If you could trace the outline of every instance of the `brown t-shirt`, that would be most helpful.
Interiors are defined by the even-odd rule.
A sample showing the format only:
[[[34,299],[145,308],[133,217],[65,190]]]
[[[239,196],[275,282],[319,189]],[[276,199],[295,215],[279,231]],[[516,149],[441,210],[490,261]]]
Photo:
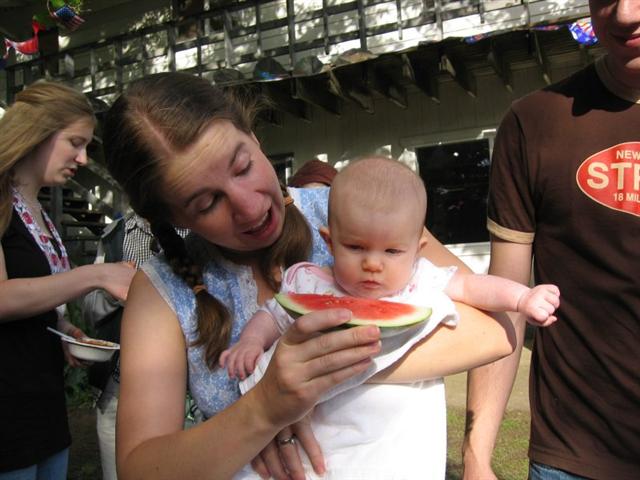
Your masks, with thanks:
[[[490,183],[488,228],[492,234],[510,242],[533,243],[535,283],[554,283],[560,287],[561,299],[557,322],[552,327],[536,329],[530,380],[532,425],[529,455],[532,460],[590,478],[605,479],[637,479],[640,474],[640,249],[640,108],[638,92],[617,88],[602,60],[561,82],[515,101],[501,124],[494,149]]]

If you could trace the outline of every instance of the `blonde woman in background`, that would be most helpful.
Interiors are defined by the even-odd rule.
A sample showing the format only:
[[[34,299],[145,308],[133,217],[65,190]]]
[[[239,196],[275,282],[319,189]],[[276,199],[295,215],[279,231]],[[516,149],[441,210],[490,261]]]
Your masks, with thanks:
[[[91,141],[96,121],[87,98],[70,87],[50,82],[38,82],[18,94],[14,103],[0,120],[0,423],[0,479],[66,479],[70,439],[64,391],[64,357],[72,367],[82,364],[64,351],[59,338],[46,330],[51,326],[77,338],[85,334],[61,316],[56,308],[97,288],[103,288],[119,299],[125,299],[134,270],[129,264],[89,265],[71,269],[64,246],[53,224],[38,202],[38,193],[42,187],[62,185],[87,163],[87,146]]]

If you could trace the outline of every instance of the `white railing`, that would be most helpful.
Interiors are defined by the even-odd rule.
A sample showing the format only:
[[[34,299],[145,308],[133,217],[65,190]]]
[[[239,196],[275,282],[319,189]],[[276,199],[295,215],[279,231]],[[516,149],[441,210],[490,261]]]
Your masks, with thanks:
[[[5,96],[10,102],[14,93],[52,67],[54,76],[65,76],[86,92],[91,92],[108,102],[126,83],[147,73],[172,70],[182,70],[213,77],[213,72],[221,68],[232,68],[250,79],[259,58],[274,58],[288,71],[294,70],[297,63],[306,57],[315,57],[325,64],[333,62],[340,54],[353,49],[365,49],[375,54],[405,51],[424,44],[435,43],[454,37],[466,37],[529,27],[541,24],[568,21],[588,15],[588,0],[274,0],[232,4],[177,21],[166,19],[166,12],[158,13],[158,24],[153,24],[153,11],[146,14],[147,26],[127,33],[65,49],[46,58],[33,58],[20,55],[6,67]],[[92,17],[93,28],[99,31],[99,17]],[[123,10],[123,23],[131,21]]]

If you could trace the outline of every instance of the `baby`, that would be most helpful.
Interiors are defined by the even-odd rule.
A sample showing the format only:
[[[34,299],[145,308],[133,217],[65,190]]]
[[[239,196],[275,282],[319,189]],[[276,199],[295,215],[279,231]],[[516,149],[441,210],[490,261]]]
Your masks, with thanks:
[[[284,272],[281,292],[330,294],[379,299],[430,306],[430,298],[424,294],[432,287],[440,287],[449,298],[489,311],[515,311],[528,315],[532,324],[546,327],[557,320],[553,313],[559,305],[559,289],[553,285],[540,285],[533,288],[500,277],[459,272],[453,267],[440,269],[419,255],[427,240],[422,235],[427,204],[426,192],[422,180],[405,165],[385,157],[368,157],[352,163],[335,177],[329,199],[329,226],[319,231],[334,258],[334,266],[325,268],[308,263],[295,264]],[[270,300],[254,316],[245,327],[238,342],[221,354],[220,365],[227,368],[230,376],[243,379],[254,370],[258,357],[273,344],[293,320],[274,300]],[[447,323],[456,324],[450,317]]]

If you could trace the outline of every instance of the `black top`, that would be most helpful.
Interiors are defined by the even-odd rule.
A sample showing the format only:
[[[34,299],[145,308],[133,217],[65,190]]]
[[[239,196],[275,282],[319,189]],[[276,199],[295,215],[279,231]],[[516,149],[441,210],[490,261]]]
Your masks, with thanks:
[[[10,471],[35,464],[68,447],[71,441],[68,425],[64,389],[64,358],[60,338],[46,330],[47,326],[56,327],[57,313],[53,310],[36,316],[7,322],[0,322],[0,472]],[[9,228],[1,239],[8,279],[46,276],[52,274],[46,258],[14,210]]]

